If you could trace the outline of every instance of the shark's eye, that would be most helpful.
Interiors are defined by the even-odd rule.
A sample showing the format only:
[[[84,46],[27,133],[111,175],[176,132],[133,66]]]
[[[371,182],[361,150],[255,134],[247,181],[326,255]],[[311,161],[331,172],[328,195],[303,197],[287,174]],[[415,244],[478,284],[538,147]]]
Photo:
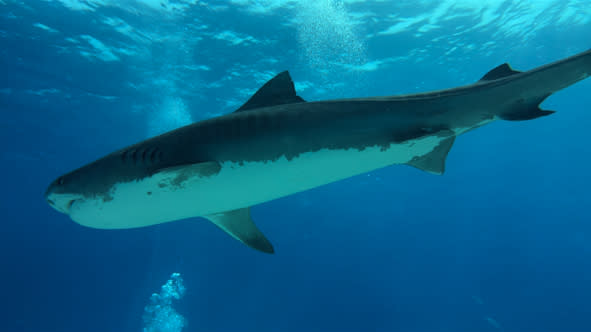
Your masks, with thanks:
[[[59,177],[57,181],[58,186],[59,185],[63,185],[64,183],[64,177]]]

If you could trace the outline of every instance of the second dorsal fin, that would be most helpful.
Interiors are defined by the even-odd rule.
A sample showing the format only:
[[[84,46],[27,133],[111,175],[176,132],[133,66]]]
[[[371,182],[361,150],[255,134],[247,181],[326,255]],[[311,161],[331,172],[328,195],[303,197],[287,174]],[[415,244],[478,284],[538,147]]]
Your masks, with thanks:
[[[513,75],[521,73],[520,71],[515,71],[517,70],[512,69],[510,65],[506,63],[503,64],[498,66],[491,70],[483,76],[480,80],[481,81],[487,81],[494,80]]]
[[[235,112],[239,112],[263,107],[304,102],[306,101],[297,95],[291,78],[288,71],[285,71],[280,73],[266,83],[243,105]]]

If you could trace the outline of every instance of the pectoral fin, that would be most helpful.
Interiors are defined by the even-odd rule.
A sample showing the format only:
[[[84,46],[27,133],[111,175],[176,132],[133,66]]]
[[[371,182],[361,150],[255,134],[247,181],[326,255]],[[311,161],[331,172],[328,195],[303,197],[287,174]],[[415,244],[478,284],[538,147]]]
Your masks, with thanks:
[[[254,249],[267,253],[274,253],[274,249],[271,243],[255,225],[250,216],[250,208],[244,208],[206,216],[204,217],[209,220],[221,229],[239,241]]]

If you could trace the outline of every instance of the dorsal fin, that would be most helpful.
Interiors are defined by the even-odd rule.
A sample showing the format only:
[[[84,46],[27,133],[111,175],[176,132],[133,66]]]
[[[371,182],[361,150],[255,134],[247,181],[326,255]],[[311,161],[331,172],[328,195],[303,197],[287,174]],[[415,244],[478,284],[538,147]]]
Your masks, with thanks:
[[[513,75],[521,73],[520,71],[515,71],[517,70],[512,69],[508,63],[504,63],[504,64],[498,66],[491,70],[483,76],[480,80],[481,81],[487,81],[494,80]]]
[[[243,105],[235,112],[237,112],[264,107],[286,104],[305,102],[305,100],[296,95],[294,84],[290,76],[288,70],[280,73],[266,83]]]

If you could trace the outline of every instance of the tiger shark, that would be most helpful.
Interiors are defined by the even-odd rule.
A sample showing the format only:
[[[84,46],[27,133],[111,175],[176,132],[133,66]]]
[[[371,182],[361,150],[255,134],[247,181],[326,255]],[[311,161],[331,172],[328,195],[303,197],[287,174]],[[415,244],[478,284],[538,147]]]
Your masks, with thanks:
[[[270,242],[256,226],[250,216],[250,207],[255,205],[394,164],[406,164],[430,173],[443,174],[446,158],[457,136],[496,120],[529,120],[549,115],[554,112],[541,109],[539,105],[552,94],[590,76],[591,72],[591,49],[574,56],[524,72],[515,71],[506,63],[493,69],[473,84],[444,90],[406,95],[307,102],[296,94],[293,82],[288,72],[282,72],[267,82],[243,105],[232,113],[194,123],[121,149],[60,177],[51,183],[45,195],[49,204],[81,225],[102,229],[120,229],[141,227],[194,217],[203,217],[246,245],[266,253],[275,252]]]

